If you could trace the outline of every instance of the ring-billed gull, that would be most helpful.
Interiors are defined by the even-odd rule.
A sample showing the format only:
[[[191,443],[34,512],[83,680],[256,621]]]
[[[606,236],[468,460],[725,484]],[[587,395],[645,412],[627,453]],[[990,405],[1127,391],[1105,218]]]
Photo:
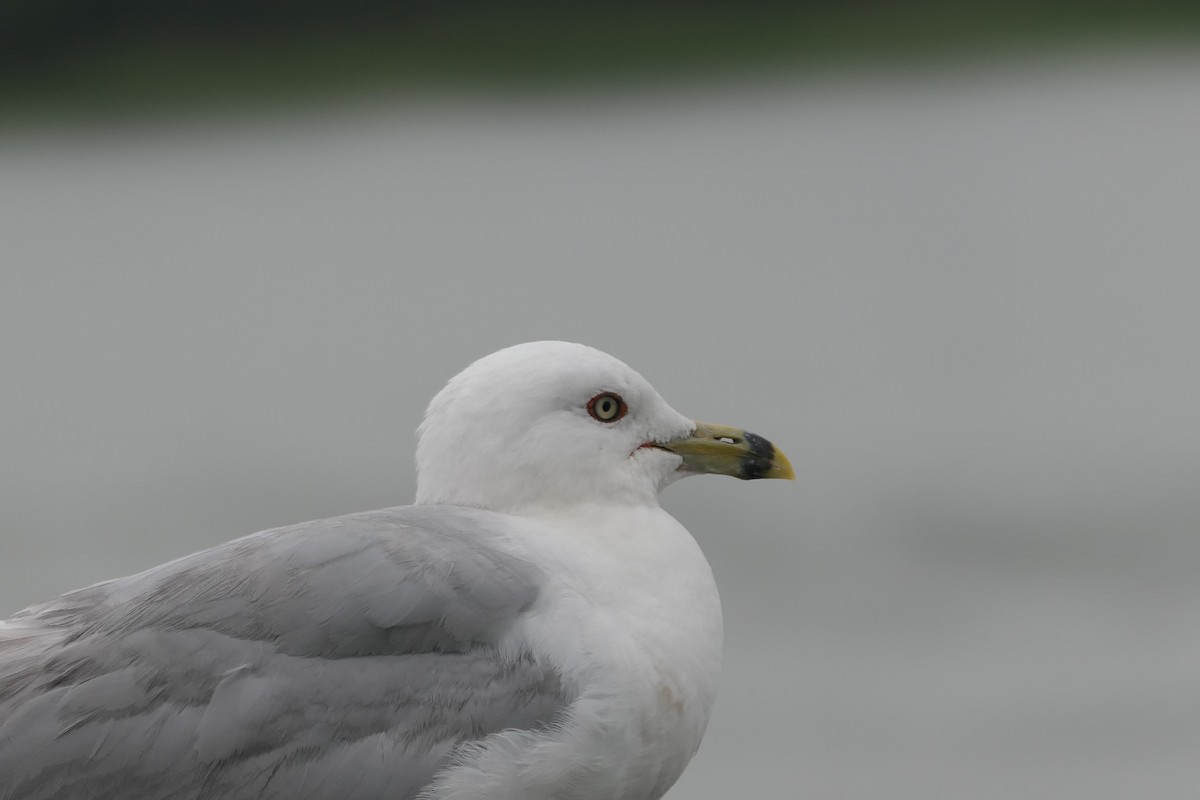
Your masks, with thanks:
[[[694,422],[674,411],[640,375],[611,356],[581,345],[543,341],[505,349],[473,363],[433,398],[419,431],[417,504],[266,530],[134,575],[75,591],[0,623],[0,798],[7,800],[484,800],[658,799],[675,782],[700,744],[717,687],[722,637],[720,605],[711,570],[691,535],[658,505],[658,490],[685,474],[716,473],[745,478],[792,478],[788,460],[766,440],[737,429]]]

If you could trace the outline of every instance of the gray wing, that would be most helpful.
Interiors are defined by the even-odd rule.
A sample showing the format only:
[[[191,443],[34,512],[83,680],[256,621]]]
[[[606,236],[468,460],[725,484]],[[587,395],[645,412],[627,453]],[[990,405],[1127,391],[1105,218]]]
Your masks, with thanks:
[[[485,531],[496,522],[485,512],[407,507],[332,519],[258,533],[134,576],[76,591],[0,624],[0,799],[5,800],[266,800],[401,800],[413,797],[463,744],[504,729],[539,729],[551,724],[569,702],[556,673],[527,654],[500,655],[493,642],[535,598],[542,577],[536,567],[488,545]]]

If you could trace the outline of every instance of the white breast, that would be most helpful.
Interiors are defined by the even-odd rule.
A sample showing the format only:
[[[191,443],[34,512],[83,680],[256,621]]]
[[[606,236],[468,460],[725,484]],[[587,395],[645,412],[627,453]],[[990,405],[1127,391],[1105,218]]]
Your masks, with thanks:
[[[620,508],[596,507],[584,514],[573,508],[570,521],[551,519],[522,535],[522,555],[543,565],[550,580],[537,602],[501,646],[529,649],[560,671],[566,684],[579,693],[565,726],[544,734],[508,732],[488,739],[463,768],[461,782],[446,773],[431,798],[541,800],[656,800],[673,784],[699,746],[712,707],[720,669],[722,633],[720,603],[710,567],[690,533],[658,507]],[[563,785],[575,787],[564,795]]]

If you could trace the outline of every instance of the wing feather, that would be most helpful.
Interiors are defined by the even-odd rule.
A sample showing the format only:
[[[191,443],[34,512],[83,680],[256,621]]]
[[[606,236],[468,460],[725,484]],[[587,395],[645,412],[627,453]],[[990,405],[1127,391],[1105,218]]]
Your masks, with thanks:
[[[463,509],[404,507],[264,531],[136,575],[73,592],[0,623],[0,800],[211,800],[412,798],[463,744],[505,729],[538,729],[553,723],[570,701],[556,672],[527,653],[502,656],[494,644],[517,616],[533,602],[543,577],[536,567],[494,546],[504,529],[499,516]]]

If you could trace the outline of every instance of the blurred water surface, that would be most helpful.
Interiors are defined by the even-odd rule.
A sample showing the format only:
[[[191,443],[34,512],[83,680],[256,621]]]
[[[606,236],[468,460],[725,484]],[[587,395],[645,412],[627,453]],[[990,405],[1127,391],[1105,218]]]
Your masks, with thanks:
[[[411,500],[413,432],[426,400],[472,358],[521,340],[558,338],[588,342],[632,363],[683,413],[758,430],[786,448],[801,478],[796,485],[694,479],[670,488],[663,501],[701,540],[723,589],[729,642],[723,691],[703,749],[670,797],[966,798],[1189,797],[1200,783],[1200,421],[1200,237],[1200,60],[1187,53],[1149,53],[887,74],[883,71],[566,99],[477,98],[152,127],[11,133],[0,144],[0,443],[0,608],[5,611],[266,527]]]

